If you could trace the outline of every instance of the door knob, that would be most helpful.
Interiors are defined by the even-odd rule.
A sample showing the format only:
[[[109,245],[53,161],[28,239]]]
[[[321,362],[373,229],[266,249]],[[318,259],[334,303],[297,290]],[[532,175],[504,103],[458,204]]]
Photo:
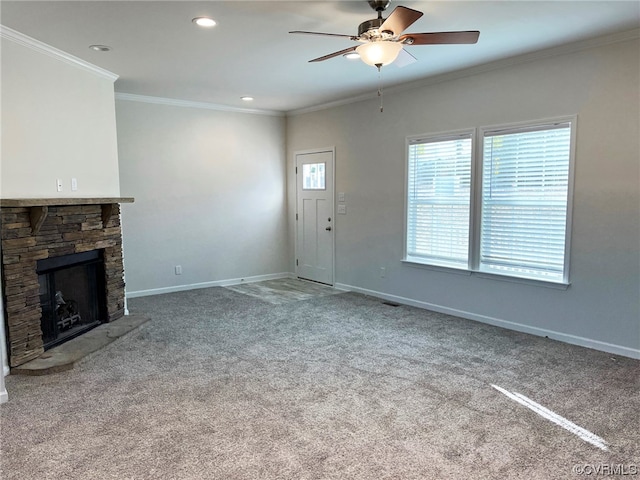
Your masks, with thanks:
[[[330,231],[332,230],[331,226],[327,226],[325,229],[325,230]]]

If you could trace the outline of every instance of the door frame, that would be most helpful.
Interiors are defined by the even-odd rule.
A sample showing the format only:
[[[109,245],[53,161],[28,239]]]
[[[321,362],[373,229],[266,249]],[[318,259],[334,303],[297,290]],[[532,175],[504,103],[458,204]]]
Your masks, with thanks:
[[[295,272],[296,278],[300,278],[298,275],[298,266],[297,264],[299,247],[298,242],[298,220],[299,210],[298,199],[299,195],[298,188],[299,188],[297,166],[298,168],[297,159],[298,155],[302,155],[320,153],[331,153],[333,166],[331,178],[326,178],[325,181],[330,181],[332,190],[331,207],[331,215],[333,227],[333,233],[331,243],[331,264],[332,270],[330,286],[335,286],[335,258],[336,229],[335,200],[336,196],[335,187],[336,163],[336,149],[333,145],[333,147],[298,150],[293,152],[293,170],[295,181],[295,211],[293,221],[295,226],[294,231],[294,250]]]

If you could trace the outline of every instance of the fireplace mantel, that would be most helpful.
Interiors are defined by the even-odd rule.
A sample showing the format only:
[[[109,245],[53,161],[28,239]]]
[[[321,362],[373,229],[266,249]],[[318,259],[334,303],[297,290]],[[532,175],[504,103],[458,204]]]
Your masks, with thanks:
[[[34,235],[38,233],[47,216],[49,206],[102,205],[102,219],[103,225],[106,225],[111,217],[113,210],[113,205],[121,203],[133,203],[135,198],[129,197],[114,197],[90,198],[70,197],[68,198],[32,198],[10,199],[0,199],[0,207],[26,207],[30,208],[30,219],[32,231]]]
[[[28,198],[12,199],[4,198],[0,199],[0,207],[23,207],[46,206],[90,205],[122,203],[133,203],[135,198],[129,197],[111,197],[97,198],[93,197],[89,198],[71,197],[67,198]]]

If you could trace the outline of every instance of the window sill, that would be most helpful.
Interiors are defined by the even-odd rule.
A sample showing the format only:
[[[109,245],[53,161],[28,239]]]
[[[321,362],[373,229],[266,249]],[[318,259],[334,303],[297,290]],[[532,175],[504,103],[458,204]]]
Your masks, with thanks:
[[[431,270],[447,273],[469,276],[473,273],[467,269],[461,267],[457,267],[442,265],[437,265],[424,263],[409,259],[405,259],[400,262],[410,267]]]
[[[547,288],[562,290],[567,290],[571,284],[569,283],[561,283],[522,277],[509,276],[485,272],[472,272],[475,277],[483,278],[506,282],[523,284]]]
[[[481,278],[499,281],[529,285],[560,290],[566,290],[570,287],[571,283],[559,283],[541,280],[495,274],[487,272],[473,271],[466,269],[449,266],[428,264],[408,259],[404,259],[400,262],[410,267],[430,270],[440,272]]]

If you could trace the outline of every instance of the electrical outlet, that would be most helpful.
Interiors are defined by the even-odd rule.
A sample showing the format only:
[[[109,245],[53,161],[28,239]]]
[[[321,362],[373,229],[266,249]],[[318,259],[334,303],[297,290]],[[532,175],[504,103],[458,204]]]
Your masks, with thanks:
[[[63,191],[63,183],[62,179],[57,179],[56,182],[57,187],[57,191],[59,192]]]
[[[182,275],[182,266],[180,265],[176,265],[175,268],[175,275]]]
[[[386,272],[386,268],[384,267],[380,267],[380,278],[385,278]]]
[[[78,187],[77,178],[71,178],[71,190],[73,191],[77,191],[78,189]]]

